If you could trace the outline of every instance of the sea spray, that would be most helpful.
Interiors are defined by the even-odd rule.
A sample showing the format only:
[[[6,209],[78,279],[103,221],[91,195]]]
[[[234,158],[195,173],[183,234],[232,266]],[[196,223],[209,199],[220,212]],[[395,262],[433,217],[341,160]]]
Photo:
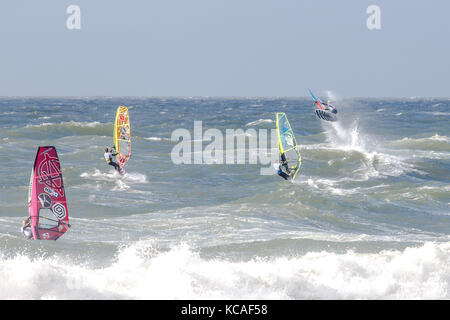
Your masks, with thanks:
[[[234,262],[223,259],[206,259],[184,243],[167,250],[156,249],[154,240],[143,240],[119,249],[115,262],[102,268],[93,268],[81,263],[73,263],[69,259],[56,256],[31,260],[22,254],[12,258],[0,258],[0,270],[2,299],[277,299],[450,299],[450,243],[427,243],[419,247],[410,247],[401,251],[387,250],[374,254],[365,254],[349,251],[343,254],[338,254],[324,251],[310,252],[304,255],[278,258],[256,257],[248,261]],[[27,266],[26,273],[22,266]]]

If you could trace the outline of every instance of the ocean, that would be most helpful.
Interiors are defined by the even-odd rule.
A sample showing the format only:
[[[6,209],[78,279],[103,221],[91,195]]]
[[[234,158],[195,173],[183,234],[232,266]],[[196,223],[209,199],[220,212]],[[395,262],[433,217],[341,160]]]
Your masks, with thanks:
[[[332,96],[339,120],[333,123],[320,120],[315,116],[311,98],[225,98],[203,97],[158,98],[136,97],[0,97],[0,299],[274,299],[278,300],[345,299],[450,299],[450,98],[343,98]],[[259,163],[173,163],[173,151],[179,142],[171,138],[177,128],[189,132],[195,142],[194,123],[201,120],[203,133],[210,128],[225,134],[227,128],[270,132],[275,127],[275,112],[285,112],[296,136],[302,158],[301,169],[293,183],[285,181],[274,173],[261,175],[261,168],[272,166]],[[27,194],[30,174],[38,146],[55,146],[61,163],[71,227],[58,241],[26,240],[20,230],[21,220],[28,216]],[[132,138],[132,155],[125,167],[126,174],[120,177],[103,159],[104,147],[113,145],[113,122],[118,105],[129,107]],[[270,145],[269,151],[277,154],[277,146]],[[249,154],[259,151],[248,147]],[[204,141],[202,149],[211,142]]]

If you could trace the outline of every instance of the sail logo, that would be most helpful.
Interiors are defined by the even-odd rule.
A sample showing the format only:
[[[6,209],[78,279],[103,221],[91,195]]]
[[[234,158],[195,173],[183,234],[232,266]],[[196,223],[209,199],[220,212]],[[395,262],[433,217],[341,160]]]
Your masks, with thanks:
[[[36,173],[40,178],[39,182],[46,185],[48,188],[54,192],[51,188],[58,189],[62,189],[63,184],[62,183],[62,176],[60,170],[58,159],[54,157],[50,157],[48,154],[44,154],[44,159],[40,163]]]
[[[38,198],[40,201],[43,208],[50,208],[52,204],[52,199],[49,194],[45,193],[41,193],[38,197]]]
[[[66,216],[66,210],[64,206],[60,203],[53,204],[52,211],[56,217],[60,220],[64,219]]]
[[[47,187],[44,187],[44,191],[50,195],[54,196],[55,197],[59,197],[59,194],[52,189]]]

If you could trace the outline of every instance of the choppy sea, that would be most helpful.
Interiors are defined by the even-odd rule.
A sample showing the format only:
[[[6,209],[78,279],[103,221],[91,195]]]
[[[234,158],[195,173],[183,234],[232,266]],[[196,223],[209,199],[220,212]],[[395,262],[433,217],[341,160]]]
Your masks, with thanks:
[[[450,98],[347,99],[332,97],[340,120],[333,123],[320,120],[315,116],[311,98],[144,98],[130,97],[4,98],[0,102],[0,299],[450,299]],[[270,130],[275,128],[275,112],[285,112],[295,133],[302,157],[302,167],[293,184],[275,175],[261,175],[261,163],[174,164],[171,155],[178,142],[171,138],[176,129],[194,132],[194,121],[202,121],[203,130],[215,129],[225,134],[227,129]],[[26,240],[20,230],[21,220],[28,215],[27,194],[30,173],[38,146],[55,145],[61,163],[71,227],[58,241]],[[113,122],[118,105],[129,107],[132,136],[132,153],[124,176],[119,176],[103,159],[104,147],[112,146]],[[277,153],[276,144],[269,149]]]

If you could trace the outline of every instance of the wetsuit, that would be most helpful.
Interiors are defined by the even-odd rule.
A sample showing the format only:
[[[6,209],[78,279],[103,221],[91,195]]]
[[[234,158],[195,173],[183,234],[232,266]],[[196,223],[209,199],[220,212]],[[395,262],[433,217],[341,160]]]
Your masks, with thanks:
[[[285,155],[283,152],[281,155],[281,164],[285,167],[286,171],[286,172],[290,172],[290,170],[288,166],[287,161],[285,157]]]
[[[119,153],[115,153],[113,154],[112,152],[108,151],[109,152],[105,152],[104,155],[105,160],[108,164],[112,166],[119,172],[121,172],[121,168],[120,167],[117,163],[112,160],[112,156],[115,156]]]
[[[274,163],[274,167],[277,172],[278,175],[282,177],[286,180],[288,180],[290,176],[284,172],[282,170],[282,163]]]
[[[331,112],[335,114],[337,114],[337,109],[336,109],[330,104],[326,103],[322,103],[323,107],[324,105],[324,110]]]

